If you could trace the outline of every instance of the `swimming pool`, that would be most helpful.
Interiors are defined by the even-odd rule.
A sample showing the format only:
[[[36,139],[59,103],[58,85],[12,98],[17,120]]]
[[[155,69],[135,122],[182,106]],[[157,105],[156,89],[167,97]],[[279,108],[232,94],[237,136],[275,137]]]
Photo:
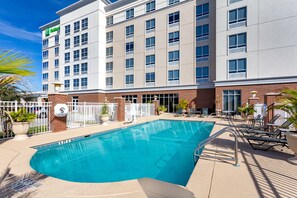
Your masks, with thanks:
[[[158,120],[133,126],[92,135],[36,147],[37,151],[31,159],[30,164],[33,169],[43,174],[64,180],[76,182],[89,182],[94,183],[122,181],[147,177],[186,186],[194,167],[193,158],[193,151],[198,144],[208,137],[215,123],[207,122],[179,121]]]

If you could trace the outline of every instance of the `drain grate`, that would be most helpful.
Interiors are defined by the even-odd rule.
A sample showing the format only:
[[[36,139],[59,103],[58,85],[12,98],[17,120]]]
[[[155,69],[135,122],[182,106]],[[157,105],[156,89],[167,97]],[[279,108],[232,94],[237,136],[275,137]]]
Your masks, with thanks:
[[[32,188],[36,188],[40,186],[41,184],[38,182],[29,178],[24,178],[22,179],[21,179],[11,184],[11,189],[17,192],[22,192],[28,189]]]

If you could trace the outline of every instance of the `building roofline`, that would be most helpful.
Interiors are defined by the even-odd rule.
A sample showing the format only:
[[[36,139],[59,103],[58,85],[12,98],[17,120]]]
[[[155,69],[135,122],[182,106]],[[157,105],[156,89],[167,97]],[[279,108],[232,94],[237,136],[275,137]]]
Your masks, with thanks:
[[[38,28],[43,31],[44,30],[48,28],[51,28],[52,27],[60,24],[60,19],[59,19],[52,21]]]
[[[96,1],[99,1],[97,0],[79,0],[79,1],[68,6],[56,12],[57,15],[62,16],[73,11]],[[108,5],[112,3],[111,2],[110,0],[100,0],[103,2]]]
[[[119,0],[115,2],[107,5],[108,6],[104,6],[106,7],[104,8],[106,12],[108,12],[119,8],[135,2],[137,1],[134,0]]]

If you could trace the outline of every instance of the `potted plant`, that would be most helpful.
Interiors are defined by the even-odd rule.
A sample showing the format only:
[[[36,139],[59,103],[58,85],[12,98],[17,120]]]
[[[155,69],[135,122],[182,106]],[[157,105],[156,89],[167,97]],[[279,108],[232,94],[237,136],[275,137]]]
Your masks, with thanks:
[[[21,141],[19,140],[24,140],[28,138],[27,133],[29,129],[30,125],[30,121],[31,123],[36,117],[37,116],[33,113],[28,113],[25,108],[21,108],[14,112],[6,112],[11,121],[12,125],[12,130],[15,135],[14,140]]]
[[[163,105],[159,106],[158,109],[159,115],[161,115],[165,112],[167,111],[167,107]]]
[[[295,130],[296,131],[297,131],[297,90],[289,89],[285,89],[280,93],[283,95],[276,99],[277,104],[273,107],[271,108],[282,110],[289,114],[288,120],[291,122]],[[297,132],[290,132],[286,132],[286,136],[288,143],[290,149],[295,153],[295,157],[289,158],[288,161],[296,165],[297,165]]]
[[[186,113],[186,110],[188,106],[188,101],[184,99],[183,99],[181,100],[180,100],[177,106],[177,109],[181,109],[183,114]]]
[[[252,119],[253,117],[253,115],[256,111],[255,112],[254,107],[253,105],[249,105],[247,102],[244,106],[238,108],[238,110],[241,114],[242,119],[245,120]]]
[[[104,104],[101,109],[100,120],[101,118],[102,124],[103,125],[107,125],[107,121],[109,120],[109,109],[107,105],[108,104]]]

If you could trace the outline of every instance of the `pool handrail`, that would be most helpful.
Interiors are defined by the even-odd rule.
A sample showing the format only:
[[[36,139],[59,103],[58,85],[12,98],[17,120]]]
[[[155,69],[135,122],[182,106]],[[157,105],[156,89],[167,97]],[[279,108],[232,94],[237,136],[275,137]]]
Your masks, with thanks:
[[[216,133],[212,135],[204,141],[200,142],[194,151],[193,155],[194,161],[195,165],[196,164],[198,160],[202,153],[203,152],[200,152],[203,147],[207,144],[211,142],[217,138],[218,137],[227,132],[231,133],[234,137],[235,141],[234,142],[234,156],[235,157],[230,159],[233,160],[233,158],[235,162],[234,166],[238,167],[239,166],[238,153],[238,141],[237,132],[233,129],[235,128],[230,127],[226,127],[220,130]]]

